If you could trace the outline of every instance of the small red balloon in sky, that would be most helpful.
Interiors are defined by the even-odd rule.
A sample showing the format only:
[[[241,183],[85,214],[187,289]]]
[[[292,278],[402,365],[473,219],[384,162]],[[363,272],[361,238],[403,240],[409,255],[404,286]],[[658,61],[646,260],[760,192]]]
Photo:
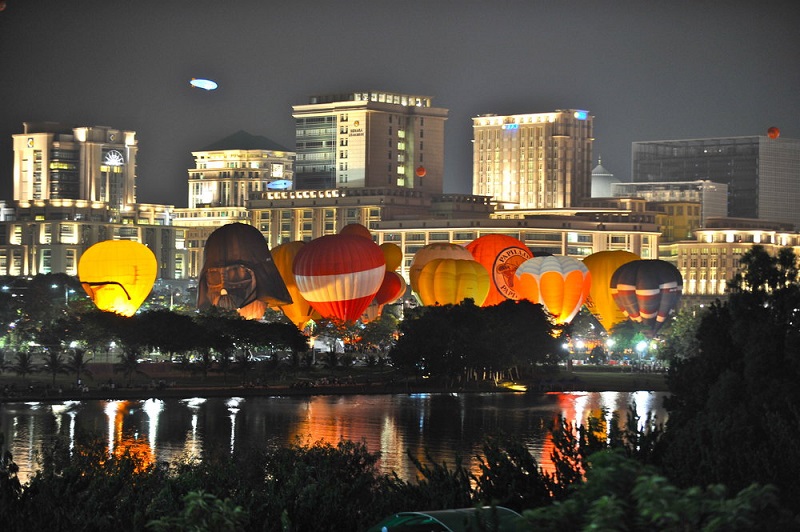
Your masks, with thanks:
[[[7,5],[5,1],[0,0],[0,12],[4,11],[6,9]]]
[[[426,174],[427,173],[425,168],[423,167],[425,166],[419,166],[416,170],[416,175],[419,177],[424,177]]]
[[[769,138],[774,139],[778,138],[780,135],[780,129],[776,127],[770,127],[767,132]]]

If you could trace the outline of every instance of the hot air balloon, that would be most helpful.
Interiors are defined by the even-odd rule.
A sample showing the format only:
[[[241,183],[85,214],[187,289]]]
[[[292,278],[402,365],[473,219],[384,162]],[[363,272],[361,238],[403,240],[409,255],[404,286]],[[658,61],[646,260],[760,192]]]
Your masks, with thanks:
[[[622,265],[613,274],[610,283],[612,297],[619,307],[631,320],[647,325],[654,336],[678,304],[682,293],[682,276],[676,267],[666,261],[655,259],[632,261]]]
[[[544,256],[532,258],[522,263],[515,272],[516,279],[515,286],[521,297],[529,300],[534,303],[542,304],[550,314],[554,316],[554,321],[558,324],[563,324],[571,322],[588,296],[591,285],[591,275],[587,267],[580,261],[571,257],[563,256]]]
[[[627,318],[615,303],[610,290],[610,280],[615,270],[623,264],[640,259],[638,255],[628,251],[620,250],[608,250],[594,253],[584,258],[583,262],[590,271],[592,278],[591,288],[586,303],[587,308],[598,320],[605,329],[610,332],[613,327]]]
[[[282,278],[273,260],[263,235],[253,226],[241,223],[232,223],[220,227],[210,234],[204,247],[205,255],[204,264],[199,276],[197,305],[201,310],[213,306],[238,311],[240,315],[249,319],[260,319],[267,307],[293,303],[292,299]]]
[[[407,284],[405,280],[399,273],[392,271],[387,271],[384,276],[384,279],[375,297],[360,318],[364,324],[375,319],[381,314],[385,305],[394,303],[402,297],[407,288]]]
[[[424,166],[421,166],[417,167],[415,172],[418,177],[423,177],[425,176],[427,172]]]
[[[344,226],[339,232],[339,234],[348,234],[360,236],[372,240],[372,235],[368,228],[361,224],[356,223],[352,223]]]
[[[773,126],[768,129],[767,133],[769,138],[773,139],[777,139],[780,135],[780,129],[776,127]]]
[[[508,299],[518,300],[521,299],[514,286],[516,269],[523,262],[533,257],[533,255],[524,243],[517,239],[506,235],[498,234],[491,234],[479,237],[466,246],[475,259],[486,268],[492,281],[489,293],[482,306],[489,306],[496,305]]]
[[[396,244],[388,242],[384,242],[380,247],[384,255],[386,262],[386,271],[392,272],[398,269],[402,265],[403,255],[402,249]]]
[[[107,240],[92,245],[81,255],[78,265],[78,276],[84,289],[99,309],[130,317],[136,312],[149,294],[156,279],[158,267],[156,257],[148,247],[138,242],[126,240]]]
[[[491,283],[488,272],[481,264],[474,260],[450,259],[434,259],[424,266],[418,278],[419,296],[422,304],[427,306],[438,305],[458,304],[468,298],[473,300],[477,306],[481,306],[488,295]]]
[[[290,304],[282,305],[278,307],[290,321],[296,325],[302,331],[309,321],[322,318],[305,299],[299,291],[292,269],[295,257],[305,243],[301,241],[294,241],[282,244],[273,248],[271,252],[274,262],[285,284],[293,302]]]
[[[420,249],[414,254],[409,270],[409,283],[413,291],[418,294],[419,288],[417,281],[420,273],[426,264],[432,260],[439,258],[444,259],[451,259],[474,260],[472,254],[463,246],[457,244],[446,242],[441,243],[435,243],[426,245]]]
[[[295,257],[293,270],[298,288],[303,297],[324,317],[353,322],[357,320],[373,300],[384,279],[385,269],[385,260],[380,247],[371,240],[357,235],[341,234],[328,235],[317,238],[305,244]]]

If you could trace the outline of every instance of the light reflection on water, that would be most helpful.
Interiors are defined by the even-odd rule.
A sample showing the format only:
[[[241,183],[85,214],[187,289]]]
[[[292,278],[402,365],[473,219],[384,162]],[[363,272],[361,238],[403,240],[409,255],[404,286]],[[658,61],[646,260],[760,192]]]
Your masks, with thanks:
[[[150,464],[153,460],[172,462],[187,458],[201,459],[209,454],[249,448],[273,448],[293,443],[337,442],[343,439],[365,442],[370,452],[381,452],[380,468],[385,474],[395,470],[402,479],[414,479],[417,473],[407,454],[425,462],[427,452],[432,460],[452,466],[457,455],[475,471],[485,437],[506,434],[521,439],[546,471],[553,467],[548,458],[553,445],[548,432],[560,414],[571,422],[604,412],[608,421],[615,411],[624,422],[629,406],[634,404],[642,422],[649,413],[660,422],[667,421],[662,399],[668,394],[657,392],[571,392],[543,394],[410,394],[290,397],[204,398],[133,401],[72,401],[57,403],[0,403],[0,430],[6,433],[6,444],[20,468],[20,477],[24,482],[36,468],[41,450],[58,436],[67,441],[70,449],[83,442],[104,438],[109,455],[131,452]]]

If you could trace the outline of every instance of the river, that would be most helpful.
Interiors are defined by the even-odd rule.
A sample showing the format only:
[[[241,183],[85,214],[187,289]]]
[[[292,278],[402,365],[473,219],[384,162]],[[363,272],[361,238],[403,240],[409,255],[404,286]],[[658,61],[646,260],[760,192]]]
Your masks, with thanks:
[[[589,414],[599,415],[603,410],[609,418],[616,411],[624,421],[630,404],[642,418],[653,414],[660,423],[667,420],[663,402],[666,392],[573,392],[540,394],[490,393],[428,394],[281,396],[114,401],[93,400],[38,403],[0,403],[0,430],[6,435],[6,445],[20,469],[20,477],[24,483],[36,469],[41,450],[59,435],[72,446],[99,437],[112,452],[128,448],[146,459],[171,462],[188,457],[200,459],[214,452],[231,452],[241,447],[271,448],[296,442],[309,443],[320,441],[335,443],[343,439],[365,442],[369,451],[381,453],[380,470],[387,473],[393,471],[406,480],[415,478],[416,470],[407,453],[424,460],[427,451],[432,459],[452,465],[458,453],[474,471],[485,437],[507,433],[523,441],[546,471],[551,467],[549,430],[560,414],[570,421],[585,421]]]

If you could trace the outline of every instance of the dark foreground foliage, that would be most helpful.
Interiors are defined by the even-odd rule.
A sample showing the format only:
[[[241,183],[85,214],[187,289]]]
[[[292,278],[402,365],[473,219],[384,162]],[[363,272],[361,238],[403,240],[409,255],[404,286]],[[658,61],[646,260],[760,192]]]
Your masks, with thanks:
[[[24,487],[17,484],[10,456],[5,459],[0,480],[0,520],[5,531],[41,530],[58,531],[154,530],[159,532],[184,531],[360,531],[399,511],[445,509],[489,505],[503,505],[524,514],[519,530],[792,530],[796,524],[791,513],[780,506],[775,488],[754,485],[729,498],[724,487],[677,489],[647,463],[662,432],[648,419],[641,425],[632,410],[624,429],[614,419],[607,428],[603,416],[592,418],[586,426],[576,427],[560,422],[553,430],[555,472],[546,474],[526,447],[512,439],[500,437],[486,440],[476,471],[470,471],[457,456],[452,464],[417,460],[418,480],[408,482],[394,475],[382,475],[377,468],[378,454],[369,452],[364,444],[352,442],[302,444],[271,450],[209,453],[202,462],[161,463],[147,466],[134,454],[109,455],[103,441],[72,451],[58,443],[44,454],[40,471]]]

